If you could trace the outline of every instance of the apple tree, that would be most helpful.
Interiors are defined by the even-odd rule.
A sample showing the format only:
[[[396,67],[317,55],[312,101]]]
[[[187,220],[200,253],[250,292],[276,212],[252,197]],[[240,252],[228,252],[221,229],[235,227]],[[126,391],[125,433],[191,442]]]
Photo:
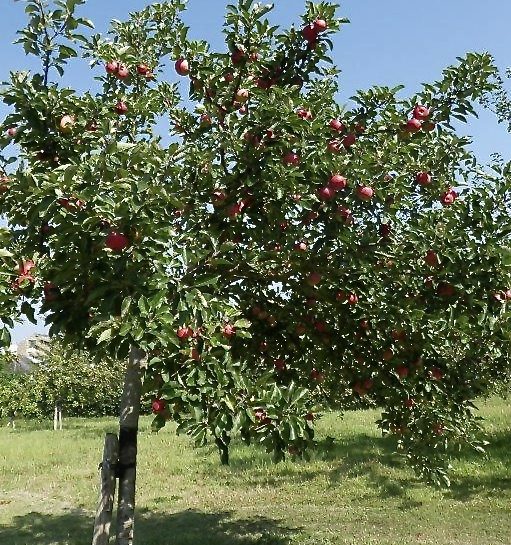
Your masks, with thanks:
[[[381,431],[395,434],[398,446],[421,475],[436,482],[449,482],[445,471],[451,447],[467,443],[480,450],[473,400],[508,375],[510,272],[502,246],[509,236],[504,227],[509,207],[509,180],[483,172],[453,125],[474,113],[474,103],[493,87],[494,69],[490,55],[470,53],[411,98],[401,98],[401,88],[376,87],[357,93],[349,108],[338,105],[339,77],[329,57],[332,35],[347,21],[337,18],[335,4],[307,2],[300,24],[282,31],[266,18],[272,7],[246,0],[227,6],[224,51],[213,52],[207,42],[190,40],[180,15],[186,4],[179,0],[151,4],[124,22],[115,21],[106,36],[79,33],[93,23],[74,14],[83,0],[25,0],[29,23],[19,36],[26,51],[41,57],[41,73],[14,72],[0,95],[11,110],[2,125],[5,174],[0,206],[9,223],[5,246],[17,261],[4,285],[7,321],[16,309],[29,316],[39,301],[52,335],[61,334],[74,345],[128,360],[120,427],[118,543],[132,543],[137,422],[142,380],[146,391],[154,394],[155,428],[171,418],[200,445],[212,435],[226,464],[232,436],[262,443],[278,462],[286,455],[303,456],[314,442],[314,420],[318,411],[370,405],[382,407]],[[89,58],[97,84],[82,94],[66,86],[65,63],[72,57]]]

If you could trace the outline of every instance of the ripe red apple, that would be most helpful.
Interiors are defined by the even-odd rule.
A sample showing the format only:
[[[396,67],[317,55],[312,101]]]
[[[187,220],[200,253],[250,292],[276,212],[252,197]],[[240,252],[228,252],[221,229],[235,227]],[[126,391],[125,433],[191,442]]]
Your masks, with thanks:
[[[307,246],[306,242],[302,241],[295,244],[295,248],[298,252],[299,251],[305,252],[307,250]]]
[[[310,377],[312,381],[313,380],[319,383],[324,382],[324,374],[317,370],[318,369],[313,368],[310,373]]]
[[[447,282],[442,282],[438,285],[437,290],[437,292],[439,296],[444,297],[450,297],[454,296],[456,292],[455,287],[451,284]]]
[[[404,402],[405,407],[409,409],[413,408],[415,406],[415,402],[414,399],[410,398],[407,398]]]
[[[0,177],[0,194],[7,192],[9,188],[10,182],[9,176],[3,175],[1,176]]]
[[[310,412],[308,413],[304,416],[304,417],[306,421],[313,421],[314,419],[314,414]]]
[[[44,285],[43,290],[45,302],[52,302],[56,300],[59,296],[60,295],[60,291],[59,289],[54,283],[50,282],[46,282]]]
[[[300,159],[299,155],[293,152],[287,152],[283,157],[283,161],[285,165],[290,166],[295,166],[299,164],[300,163]]]
[[[349,225],[353,223],[353,219],[352,212],[351,210],[342,205],[340,205],[337,209],[335,213],[335,219],[339,221],[341,221],[347,225]]]
[[[17,128],[15,127],[11,127],[7,129],[6,133],[8,137],[13,138],[16,136],[17,132]]]
[[[341,149],[341,142],[338,140],[331,140],[327,145],[327,150],[331,153],[340,153]]]
[[[357,189],[357,193],[356,193],[358,198],[364,201],[369,201],[373,198],[374,194],[374,190],[371,187],[367,186],[359,186]]]
[[[385,238],[389,237],[392,231],[391,225],[389,224],[381,224],[379,228],[379,232],[381,237]]]
[[[335,297],[338,302],[344,302],[347,300],[348,296],[348,294],[344,291],[340,290],[336,293]]]
[[[325,322],[321,321],[318,321],[314,323],[314,327],[317,332],[322,333],[326,333],[327,331],[327,326]]]
[[[332,174],[329,180],[328,185],[329,187],[335,191],[343,189],[347,186],[347,179],[339,174]]]
[[[354,294],[355,293],[350,293],[347,298],[348,304],[353,305],[357,304],[359,300],[358,295]]]
[[[404,127],[405,132],[414,133],[420,131],[422,125],[420,120],[416,119],[417,118],[413,118],[409,120],[408,120]]]
[[[212,197],[212,203],[214,207],[222,206],[225,202],[227,196],[225,192],[221,190],[217,190],[213,192]]]
[[[115,231],[111,231],[107,236],[105,240],[105,246],[115,252],[119,252],[125,249],[129,245],[129,241],[127,237],[122,233]]]
[[[403,365],[400,365],[396,367],[396,372],[398,375],[400,379],[402,379],[406,378],[409,374],[409,369],[407,366]]]
[[[126,103],[122,101],[121,101],[117,103],[115,107],[115,112],[116,110],[117,114],[122,115],[126,114],[128,110],[128,107]]]
[[[316,19],[313,23],[313,27],[317,34],[325,31],[326,29],[327,31],[328,26],[327,22],[323,19]]]
[[[175,69],[178,75],[182,76],[186,76],[190,73],[190,69],[189,64],[187,60],[183,58],[179,58],[175,63]]]
[[[302,336],[306,334],[307,329],[306,325],[302,323],[298,323],[295,327],[295,331],[298,336]]]
[[[302,29],[302,35],[307,42],[315,42],[317,38],[318,34],[318,32],[316,29],[314,23],[307,25]]]
[[[345,130],[345,126],[344,125],[340,120],[334,118],[330,121],[329,125],[331,129],[337,132],[341,132]]]
[[[240,103],[242,104],[247,102],[249,98],[249,93],[248,89],[246,89],[242,88],[237,91],[235,96],[236,102]]]
[[[432,267],[436,267],[440,264],[438,256],[435,251],[434,251],[430,249],[427,252],[424,259],[426,264]]]
[[[137,73],[140,75],[146,76],[149,72],[150,74],[150,68],[145,64],[142,63],[137,66]]]
[[[452,188],[448,188],[441,196],[440,201],[441,199],[441,203],[445,206],[448,206],[454,203],[458,196],[457,192],[453,189]]]
[[[105,64],[105,69],[108,74],[116,74],[119,67],[119,63],[116,61],[110,61]]]
[[[317,195],[320,200],[327,201],[332,199],[335,195],[335,190],[328,186],[326,186],[317,190]]]
[[[286,363],[284,359],[280,358],[274,361],[274,366],[277,371],[281,372],[286,370]]]
[[[437,423],[433,428],[433,432],[437,435],[443,435],[444,431],[444,427],[441,423]]]
[[[320,283],[322,279],[322,275],[318,272],[314,271],[309,274],[307,278],[307,283],[311,286],[316,286]]]
[[[416,174],[416,182],[420,184],[421,185],[427,185],[431,184],[432,180],[432,177],[429,172],[423,171]]]
[[[230,338],[236,335],[236,329],[232,324],[228,323],[223,326],[222,333],[226,338]]]
[[[191,327],[187,326],[182,326],[177,329],[176,333],[177,337],[181,340],[186,340],[193,336],[193,330]]]
[[[297,115],[302,119],[307,120],[312,120],[313,118],[312,112],[309,110],[303,108],[299,108],[297,111]]]
[[[242,63],[245,59],[245,54],[243,50],[237,49],[231,55],[231,61],[236,65]]]
[[[434,367],[431,371],[431,375],[434,380],[440,380],[443,378],[444,374],[442,370],[436,367]]]
[[[259,345],[259,350],[262,352],[266,352],[269,348],[269,344],[266,342],[268,341],[261,341]]]
[[[403,342],[406,338],[406,332],[402,329],[393,329],[390,334],[392,339],[396,342]]]
[[[417,104],[414,109],[413,112],[413,118],[420,120],[424,120],[428,118],[430,114],[430,110],[425,106]]]
[[[117,71],[117,77],[120,79],[126,79],[129,75],[130,73],[128,67],[124,65],[120,64],[119,65]]]
[[[212,120],[208,113],[202,113],[200,117],[200,126],[203,128],[209,127],[212,123]]]
[[[394,356],[394,355],[393,351],[389,348],[384,351],[383,356],[384,361],[390,361]]]
[[[349,133],[351,134],[346,135],[343,140],[342,142],[345,148],[348,148],[355,144],[355,143],[357,139],[356,135],[353,133]]]
[[[152,410],[154,414],[159,414],[165,411],[166,408],[166,404],[164,400],[160,399],[155,399],[152,403]]]
[[[235,78],[233,73],[229,72],[228,73],[224,75],[224,81],[228,83],[232,83],[234,80]]]

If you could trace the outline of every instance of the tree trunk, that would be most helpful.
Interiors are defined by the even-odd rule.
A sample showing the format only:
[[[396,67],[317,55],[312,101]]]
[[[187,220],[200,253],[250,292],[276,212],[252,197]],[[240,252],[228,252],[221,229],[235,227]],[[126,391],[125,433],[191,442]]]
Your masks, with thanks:
[[[119,479],[118,496],[116,545],[133,545],[134,534],[135,488],[137,452],[137,438],[142,385],[141,380],[141,362],[145,356],[144,352],[132,346],[126,371],[120,411],[118,475]]]
[[[226,433],[222,433],[221,437],[215,437],[215,442],[219,450],[221,465],[229,465],[229,450],[230,438]]]
[[[116,483],[116,474],[118,458],[118,437],[114,434],[107,434],[105,440],[104,451],[101,466],[101,492],[99,504],[96,514],[92,545],[108,545],[110,541],[110,531],[112,519],[114,502]]]
[[[58,405],[55,405],[54,410],[53,428],[55,432],[58,428]]]

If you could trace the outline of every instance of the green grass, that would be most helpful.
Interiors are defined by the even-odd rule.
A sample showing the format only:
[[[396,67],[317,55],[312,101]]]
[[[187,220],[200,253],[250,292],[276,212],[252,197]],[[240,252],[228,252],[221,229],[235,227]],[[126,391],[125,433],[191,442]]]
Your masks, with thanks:
[[[333,449],[315,454],[311,462],[287,462],[274,466],[263,451],[238,445],[233,448],[231,467],[221,467],[214,448],[194,449],[186,437],[176,437],[169,428],[154,436],[149,430],[150,418],[145,418],[142,424],[138,486],[138,516],[136,527],[138,545],[488,545],[511,545],[511,405],[502,399],[481,404],[491,442],[488,459],[467,451],[456,460],[451,490],[438,490],[420,483],[392,452],[392,442],[379,437],[373,423],[377,416],[375,412],[348,413],[343,420],[334,414],[325,416],[318,425],[319,438],[331,435],[338,439]],[[104,432],[116,430],[114,419],[89,420],[69,419],[63,432],[52,432],[47,426],[31,422],[19,422],[16,430],[0,428],[0,545],[90,545],[93,512],[96,504],[98,485],[97,467],[101,456]]]

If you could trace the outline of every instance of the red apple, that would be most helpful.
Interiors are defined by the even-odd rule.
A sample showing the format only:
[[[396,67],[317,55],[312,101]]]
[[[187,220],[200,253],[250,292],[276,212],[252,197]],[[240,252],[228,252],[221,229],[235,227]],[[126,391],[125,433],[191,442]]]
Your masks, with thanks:
[[[346,292],[341,290],[336,293],[335,297],[338,302],[344,302],[347,300],[348,296]]]
[[[277,371],[281,372],[286,370],[286,363],[284,359],[279,358],[274,361],[274,366]]]
[[[190,69],[189,64],[187,60],[183,58],[179,58],[175,63],[175,69],[178,75],[182,76],[186,76],[190,73]]]
[[[234,80],[235,79],[234,74],[233,74],[230,72],[224,75],[224,81],[228,83],[232,83]]]
[[[302,29],[302,35],[307,42],[315,42],[317,38],[318,34],[318,32],[315,27],[314,24],[309,24]]]
[[[431,371],[431,375],[434,380],[440,380],[443,378],[444,374],[442,370],[436,367],[434,367]]]
[[[317,195],[320,200],[327,201],[332,199],[335,195],[335,190],[328,186],[327,186],[317,190]]]
[[[314,323],[314,327],[317,332],[322,333],[326,333],[327,329],[327,326],[325,322],[321,321],[318,321]]]
[[[0,194],[7,192],[9,188],[10,182],[9,176],[3,175],[1,176],[0,177]]]
[[[65,114],[61,119],[59,123],[59,130],[64,133],[66,133],[70,132],[75,123],[75,117],[71,115]]]
[[[356,294],[352,293],[350,293],[347,298],[348,304],[353,305],[357,304],[359,300],[358,296]]]
[[[445,206],[448,206],[454,203],[454,202],[458,196],[457,192],[454,189],[450,188],[442,194],[440,199],[442,204]]]
[[[283,161],[285,165],[290,166],[295,166],[299,164],[300,163],[300,159],[299,155],[293,152],[287,152],[283,157]]]
[[[314,414],[310,412],[308,413],[304,416],[304,417],[306,421],[313,421],[314,419]]]
[[[126,103],[122,101],[121,101],[117,103],[115,107],[115,112],[116,110],[117,114],[122,115],[126,114],[128,110],[128,107]]]
[[[357,189],[357,197],[362,200],[365,201],[369,201],[373,198],[374,194],[374,190],[371,187],[367,186],[359,186]]]
[[[327,145],[327,150],[331,153],[340,153],[341,149],[341,142],[338,140],[331,140]]]
[[[392,350],[390,349],[386,349],[383,354],[383,357],[384,361],[390,361],[394,356],[394,354]]]
[[[177,337],[181,340],[186,340],[192,337],[193,335],[193,330],[191,327],[187,326],[182,326],[177,329],[176,333]]]
[[[236,329],[232,324],[228,323],[226,324],[225,324],[222,330],[222,334],[227,338],[230,338],[236,335]]]
[[[396,372],[398,375],[400,379],[402,379],[406,378],[409,374],[409,369],[407,366],[403,365],[400,365],[396,367]]]
[[[17,128],[15,127],[11,127],[7,129],[6,133],[8,137],[13,138],[16,136],[17,132]]]
[[[116,231],[111,231],[107,236],[105,240],[105,246],[115,252],[119,252],[125,249],[129,245],[129,241],[127,237],[123,234]]]
[[[334,118],[330,121],[329,125],[331,129],[337,132],[341,132],[344,131],[345,127],[343,123],[339,120]]]
[[[137,73],[140,75],[146,76],[149,72],[150,74],[150,69],[147,65],[142,63],[137,66]]]
[[[393,329],[390,334],[392,339],[396,342],[403,342],[406,338],[406,333],[404,330],[400,329]]]
[[[430,114],[430,110],[425,106],[417,104],[414,109],[413,112],[413,118],[420,120],[424,120],[428,118]]]
[[[337,208],[337,209],[335,213],[335,218],[339,221],[341,221],[347,225],[349,225],[353,223],[353,219],[352,212],[351,210],[342,205]]]
[[[130,73],[128,67],[124,66],[126,65],[119,64],[117,71],[117,77],[121,79],[126,79],[129,75]]]
[[[387,224],[381,224],[379,228],[379,232],[381,237],[385,238],[389,237],[392,232],[392,230],[391,225]]]
[[[432,267],[435,267],[439,265],[439,260],[438,256],[435,251],[434,251],[430,249],[427,252],[424,259],[426,264]]]
[[[437,289],[437,292],[439,296],[444,297],[451,297],[455,295],[456,291],[453,285],[447,282],[442,282],[438,285]]]
[[[314,271],[309,274],[307,278],[307,283],[311,286],[316,286],[320,283],[322,279],[322,275],[318,272]]]
[[[302,119],[307,120],[312,120],[313,118],[312,112],[309,110],[303,108],[299,108],[297,111],[297,115]]]
[[[428,173],[430,172],[423,171],[416,174],[416,182],[420,184],[421,185],[427,185],[431,184],[432,180],[432,176]]]
[[[315,381],[320,383],[324,381],[324,374],[317,370],[318,369],[313,368],[310,373],[310,378]]]
[[[56,300],[60,294],[60,290],[59,289],[54,283],[50,282],[46,282],[44,285],[43,290],[45,302],[52,302]]]
[[[298,336],[302,336],[306,334],[307,329],[306,325],[302,323],[298,323],[295,328],[295,331]]]
[[[413,133],[418,132],[421,128],[422,125],[420,120],[416,119],[417,118],[413,118],[409,120],[408,120],[404,127],[405,132]]]
[[[372,379],[367,379],[363,382],[363,386],[365,390],[371,390],[373,387],[374,383]]]
[[[159,414],[165,411],[166,408],[166,404],[164,400],[160,399],[155,399],[152,403],[152,410],[154,414]]]
[[[119,63],[116,61],[110,61],[105,64],[105,69],[108,74],[115,74],[117,71],[119,67]]]
[[[307,246],[306,242],[302,241],[295,244],[295,250],[304,252],[307,250]]]
[[[413,408],[415,406],[415,402],[414,399],[410,398],[407,398],[404,402],[405,407],[409,409]]]
[[[331,189],[335,190],[335,191],[343,189],[347,186],[347,179],[339,174],[332,174],[329,180],[328,185]]]
[[[355,144],[355,143],[357,139],[356,135],[352,133],[351,133],[347,135],[346,135],[343,140],[342,142],[345,148],[348,148]]]
[[[325,31],[328,27],[328,25],[326,21],[322,19],[316,19],[313,23],[313,27],[316,33],[320,33]]]
[[[237,49],[231,55],[231,59],[232,63],[236,65],[242,63],[245,59],[245,54],[243,50]]]

